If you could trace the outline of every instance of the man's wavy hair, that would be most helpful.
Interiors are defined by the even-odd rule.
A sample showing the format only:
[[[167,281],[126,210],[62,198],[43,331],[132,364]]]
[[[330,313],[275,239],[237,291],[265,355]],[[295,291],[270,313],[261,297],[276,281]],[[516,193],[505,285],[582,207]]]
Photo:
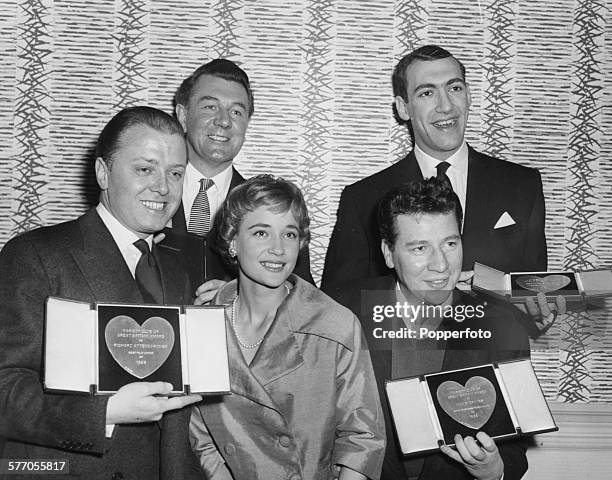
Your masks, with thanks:
[[[218,58],[211,61],[199,67],[188,77],[184,80],[175,94],[174,101],[175,106],[180,105],[187,106],[189,102],[193,88],[200,77],[207,75],[219,78],[240,84],[246,91],[249,103],[248,108],[248,117],[251,118],[254,112],[254,96],[248,76],[244,70],[231,60]]]
[[[103,129],[98,138],[95,154],[96,158],[102,158],[106,163],[109,168],[112,168],[113,157],[119,148],[122,135],[130,128],[136,126],[144,126],[165,134],[183,136],[183,129],[177,120],[168,114],[158,109],[147,106],[136,106],[126,108],[118,112],[106,125]]]
[[[237,259],[229,254],[229,249],[231,242],[236,235],[246,214],[264,206],[276,213],[292,212],[297,223],[301,250],[310,242],[310,221],[305,201],[299,188],[293,183],[280,177],[275,177],[271,175],[257,175],[236,187],[230,192],[222,206],[215,216],[213,228],[211,232],[212,247],[218,252],[226,264],[235,269],[237,265]]]
[[[453,190],[449,181],[432,177],[425,180],[410,182],[394,189],[385,194],[379,203],[378,214],[378,222],[381,239],[385,241],[392,251],[398,234],[396,227],[396,218],[401,215],[440,214],[454,213],[460,232],[462,223],[462,209],[459,199]]]

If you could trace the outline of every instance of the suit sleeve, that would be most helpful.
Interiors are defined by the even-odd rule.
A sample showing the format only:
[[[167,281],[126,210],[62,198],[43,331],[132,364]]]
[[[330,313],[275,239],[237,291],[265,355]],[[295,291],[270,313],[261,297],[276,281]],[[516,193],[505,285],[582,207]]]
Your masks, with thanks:
[[[374,375],[366,342],[356,318],[354,319],[353,342],[352,351],[338,344],[339,352],[337,383],[336,418],[336,437],[332,459],[332,465],[345,466],[362,474],[369,478],[379,478],[385,451],[385,427]]]
[[[534,187],[535,193],[533,207],[527,223],[527,234],[524,259],[524,267],[526,271],[547,271],[547,247],[545,233],[545,206],[542,183],[540,173],[536,169],[534,179]]]
[[[43,345],[45,300],[52,292],[48,274],[35,247],[20,237],[8,243],[0,254],[0,366],[0,437],[56,448],[81,452],[104,453],[108,441],[105,437],[105,422],[107,397],[95,396],[48,394],[43,391]]]
[[[333,285],[337,285],[355,279],[368,277],[369,253],[369,247],[364,223],[367,219],[359,217],[358,210],[350,188],[345,188],[342,192],[337,213],[337,219],[331,237],[326,256],[322,280],[321,289],[327,293]]]

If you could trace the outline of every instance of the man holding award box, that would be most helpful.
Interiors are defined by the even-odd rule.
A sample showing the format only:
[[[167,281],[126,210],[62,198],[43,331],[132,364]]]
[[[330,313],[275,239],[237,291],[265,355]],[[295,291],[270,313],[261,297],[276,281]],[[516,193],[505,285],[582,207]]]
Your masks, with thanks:
[[[523,328],[516,318],[517,309],[509,305],[488,303],[479,297],[456,289],[462,267],[461,208],[458,198],[447,181],[435,177],[399,187],[387,193],[381,201],[378,214],[383,254],[388,267],[394,270],[394,275],[360,280],[350,283],[335,291],[337,300],[349,308],[360,318],[369,346],[384,410],[387,432],[387,448],[382,479],[454,479],[519,480],[527,469],[525,442],[518,440],[499,442],[484,432],[484,421],[478,422],[479,410],[492,409],[496,403],[492,393],[486,398],[474,398],[473,393],[483,393],[494,382],[480,377],[466,382],[463,369],[510,360],[529,357],[529,341]],[[432,454],[424,455],[421,450],[411,457],[404,457],[397,442],[385,392],[385,381],[454,370],[461,372],[443,387],[459,388],[446,396],[457,399],[472,395],[473,399],[456,409],[455,422],[479,426],[471,430],[451,427],[450,440]],[[402,410],[417,408],[413,401],[402,402]],[[413,424],[410,435],[417,438],[422,433]]]
[[[165,382],[135,382],[122,387],[112,396],[101,396],[49,393],[43,389],[43,347],[45,303],[50,296],[85,302],[114,302],[124,304],[181,304],[192,301],[187,279],[170,252],[158,251],[152,241],[154,234],[162,230],[180,204],[186,158],[182,127],[170,116],[154,108],[134,107],[121,110],[104,128],[99,138],[96,152],[95,173],[101,192],[99,205],[74,221],[37,229],[12,239],[0,253],[0,438],[0,458],[28,460],[62,460],[72,475],[84,478],[137,478],[150,480],[163,477],[163,454],[173,454],[172,439],[165,439],[157,423],[167,411],[181,408],[200,399],[199,395],[167,397],[173,386]]]

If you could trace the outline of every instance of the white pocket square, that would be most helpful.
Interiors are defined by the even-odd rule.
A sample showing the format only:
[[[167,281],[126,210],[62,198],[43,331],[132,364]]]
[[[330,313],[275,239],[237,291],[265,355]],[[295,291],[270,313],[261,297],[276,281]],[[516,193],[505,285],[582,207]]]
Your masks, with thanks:
[[[496,223],[493,229],[497,229],[509,226],[516,224],[515,220],[511,217],[509,213],[506,210],[500,217]]]

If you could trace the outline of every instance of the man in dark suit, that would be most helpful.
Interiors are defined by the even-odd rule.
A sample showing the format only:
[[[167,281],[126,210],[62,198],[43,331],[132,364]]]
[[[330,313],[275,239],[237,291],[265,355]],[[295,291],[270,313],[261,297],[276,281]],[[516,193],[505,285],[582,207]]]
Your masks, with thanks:
[[[447,176],[461,202],[465,215],[463,225],[463,271],[472,270],[475,261],[506,271],[546,271],[547,263],[546,241],[544,231],[545,209],[540,175],[537,170],[494,158],[478,152],[467,145],[464,138],[471,99],[463,65],[446,50],[435,46],[424,46],[403,58],[394,69],[393,82],[396,109],[400,118],[411,125],[415,144],[414,149],[403,159],[386,169],[345,188],[341,196],[335,225],[328,248],[321,287],[327,291],[334,284],[359,278],[390,273],[380,249],[380,239],[376,223],[376,208],[381,197],[388,191],[411,180],[418,180],[436,175]]]
[[[181,205],[172,220],[172,231],[181,234],[190,233],[204,236],[208,235],[215,215],[231,189],[245,180],[233,166],[233,160],[241,149],[249,122],[254,110],[254,97],[247,74],[233,62],[225,59],[216,59],[201,66],[182,82],[175,96],[175,113],[185,132],[187,143],[188,159]],[[235,275],[224,266],[220,258],[207,244],[206,258],[207,262],[206,279],[228,279]],[[310,271],[309,253],[307,249],[301,252],[294,272],[314,284]],[[186,265],[194,261],[183,254]],[[218,283],[212,282],[213,289]]]
[[[473,437],[456,435],[457,451],[445,446],[437,453],[404,459],[397,445],[386,399],[384,384],[387,380],[476,366],[493,362],[529,356],[529,343],[526,334],[515,318],[514,307],[487,303],[481,298],[454,289],[461,273],[462,257],[462,243],[460,233],[462,213],[459,201],[447,181],[435,178],[400,186],[387,193],[381,201],[379,217],[384,260],[395,275],[356,280],[333,292],[336,300],[349,308],[360,318],[368,343],[382,401],[387,431],[387,449],[382,477],[386,480],[410,479],[431,480],[471,479],[494,480],[519,480],[526,470],[525,444],[521,441],[506,441],[499,445],[482,431]],[[422,328],[432,331],[457,331],[490,332],[490,339],[486,335],[473,338],[452,338],[447,341],[419,337]],[[382,320],[373,314],[390,307],[393,312],[396,305],[422,306],[420,313],[405,309]],[[397,339],[381,338],[380,329],[398,331],[404,327],[415,332],[415,337]],[[436,306],[432,314],[423,313],[425,306]]]
[[[171,116],[150,107],[134,107],[119,112],[102,131],[97,146],[95,172],[101,192],[99,205],[76,220],[31,231],[9,241],[0,254],[0,432],[0,459],[63,460],[68,461],[70,475],[91,479],[157,479],[163,469],[164,454],[172,454],[172,439],[164,438],[157,423],[165,411],[181,408],[200,399],[198,395],[167,398],[172,386],[164,382],[137,382],[126,385],[110,396],[47,393],[43,388],[43,348],[45,301],[50,295],[85,302],[154,303],[181,304],[191,297],[185,274],[177,266],[177,261],[170,252],[162,252],[152,244],[153,234],[161,230],[179,205],[186,161],[185,146],[181,127]]]

